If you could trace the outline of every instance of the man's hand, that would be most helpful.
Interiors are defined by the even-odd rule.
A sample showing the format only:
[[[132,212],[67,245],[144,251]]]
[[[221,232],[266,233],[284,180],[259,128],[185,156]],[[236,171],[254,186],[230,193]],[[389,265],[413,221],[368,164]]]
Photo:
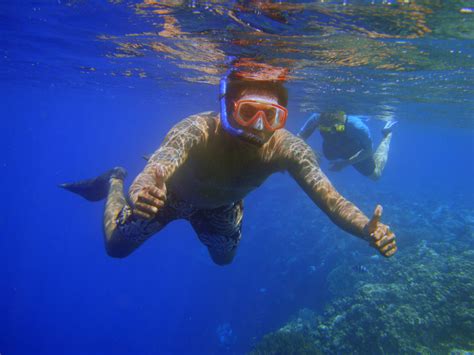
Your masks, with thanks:
[[[351,164],[346,160],[342,159],[338,159],[338,160],[331,162],[330,165],[329,169],[332,171],[339,171]]]
[[[155,218],[158,213],[163,207],[166,201],[166,186],[164,180],[164,174],[161,169],[157,169],[155,173],[155,185],[151,186],[144,187],[136,196],[135,201],[133,201],[133,214],[138,217],[144,219],[151,219]]]
[[[377,205],[372,218],[365,227],[369,237],[368,238],[370,242],[371,246],[375,247],[383,256],[388,257],[392,256],[397,250],[395,238],[395,234],[391,231],[388,226],[381,223],[380,222],[381,215],[383,210],[381,205]]]

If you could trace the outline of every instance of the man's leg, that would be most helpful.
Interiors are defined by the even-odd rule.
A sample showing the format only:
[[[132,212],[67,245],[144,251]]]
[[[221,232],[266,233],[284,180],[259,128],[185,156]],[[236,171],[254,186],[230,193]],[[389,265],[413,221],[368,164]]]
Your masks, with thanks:
[[[375,163],[375,167],[374,171],[370,177],[375,180],[379,179],[381,176],[387,162],[391,139],[392,139],[392,133],[388,133],[382,140],[373,156],[374,161]]]
[[[230,264],[235,256],[241,237],[241,233],[243,214],[243,202],[241,201],[232,205],[216,209],[208,210],[201,210],[195,213],[190,219],[192,225],[202,243],[206,245],[212,259],[216,264],[221,265]]]
[[[124,183],[122,179],[110,178],[109,187],[104,214],[103,224],[105,240],[105,245],[108,255],[115,257],[123,257],[127,256],[147,239],[148,236],[139,228],[134,228],[134,224],[132,221],[132,217],[131,209],[126,200],[124,192]]]
[[[124,192],[124,179],[126,174],[124,169],[120,168],[114,168],[98,177],[93,179],[84,180],[76,183],[62,184],[61,187],[77,194],[91,201],[97,201],[106,198],[106,203],[103,222],[105,239],[105,247],[109,256],[121,258],[127,256],[132,252],[153,234],[157,232],[173,219],[174,214],[171,209],[165,207],[159,214],[156,219],[150,221],[135,218],[132,214],[132,210],[128,204]]]
[[[108,254],[113,257],[117,257],[121,258],[127,256],[142,244],[150,237],[161,230],[170,222],[178,218],[178,212],[174,209],[166,205],[160,210],[155,218],[151,220],[146,220],[133,216],[131,207],[128,204],[124,194],[123,181],[122,179],[111,178],[104,216],[104,229],[106,249]]]

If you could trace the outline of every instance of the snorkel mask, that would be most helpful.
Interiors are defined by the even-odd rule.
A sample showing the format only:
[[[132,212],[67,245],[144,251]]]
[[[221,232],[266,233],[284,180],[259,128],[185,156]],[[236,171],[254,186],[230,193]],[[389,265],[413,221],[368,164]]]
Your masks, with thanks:
[[[321,123],[319,124],[318,128],[321,132],[328,133],[334,132],[341,133],[345,131],[346,115],[342,110],[337,112],[326,112],[321,114],[320,119]]]
[[[345,131],[345,125],[343,124],[335,124],[337,125],[329,126],[319,126],[319,130],[322,132],[331,132],[335,131],[336,132],[341,133]]]
[[[259,131],[265,129],[268,131],[273,132],[284,127],[288,114],[288,110],[284,107],[275,103],[269,102],[262,102],[261,100],[241,99],[234,103],[235,108],[234,111],[234,118],[239,125],[245,127],[251,126]]]
[[[267,132],[271,132],[284,127],[288,113],[285,107],[287,100],[286,90],[282,84],[286,77],[287,70],[282,68],[276,68],[266,64],[258,63],[248,59],[238,59],[231,57],[229,61],[230,67],[220,82],[220,104],[221,122],[223,129],[233,136],[241,138],[244,140],[257,145],[261,145],[266,142],[260,135],[254,132],[258,130]],[[243,99],[232,102],[232,96],[240,90],[244,90],[247,88],[264,88],[265,91],[269,90],[275,93],[278,98],[278,102],[268,102],[264,100],[253,99],[247,100]],[[232,114],[232,122],[228,114]],[[233,107],[228,106],[233,103]]]

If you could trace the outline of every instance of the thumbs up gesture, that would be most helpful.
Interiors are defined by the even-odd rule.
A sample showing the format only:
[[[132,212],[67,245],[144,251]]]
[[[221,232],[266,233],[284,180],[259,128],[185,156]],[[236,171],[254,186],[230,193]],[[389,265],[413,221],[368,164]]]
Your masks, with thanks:
[[[166,187],[164,170],[160,167],[158,167],[155,172],[155,184],[153,185],[143,187],[138,193],[133,204],[133,214],[142,219],[154,219],[156,216],[163,207],[166,201],[166,196],[167,192]]]
[[[392,256],[397,250],[395,238],[395,234],[390,230],[388,226],[381,223],[380,220],[383,210],[381,205],[377,205],[374,212],[373,216],[367,224],[365,228],[368,235],[368,239],[371,245],[379,251],[383,256],[388,257]]]

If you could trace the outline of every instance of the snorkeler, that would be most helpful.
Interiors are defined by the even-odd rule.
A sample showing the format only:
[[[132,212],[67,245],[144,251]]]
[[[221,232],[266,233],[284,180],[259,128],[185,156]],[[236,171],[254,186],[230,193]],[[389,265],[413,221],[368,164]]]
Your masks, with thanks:
[[[287,107],[287,91],[283,85],[286,75],[286,70],[244,60],[235,61],[221,82],[220,89],[221,114],[206,112],[193,115],[179,122],[169,131],[161,145],[149,159],[144,169],[135,179],[130,187],[128,197],[124,193],[125,169],[115,168],[97,178],[60,186],[93,201],[107,198],[104,216],[105,246],[109,256],[122,258],[127,256],[170,222],[177,219],[185,219],[189,221],[203,244],[207,247],[213,261],[220,265],[229,264],[234,258],[240,241],[243,215],[243,199],[274,173],[288,171],[314,202],[342,229],[366,241],[387,258],[397,251],[394,233],[385,225],[380,222],[382,207],[378,205],[371,220],[354,205],[338,193],[321,170],[313,151],[304,141],[284,129],[288,114]]]
[[[393,120],[387,122],[382,130],[383,138],[375,152],[373,152],[371,135],[367,125],[357,116],[346,115],[343,111],[336,112],[325,112],[319,115],[316,113],[310,116],[297,135],[306,141],[317,128],[318,128],[323,139],[323,153],[326,158],[331,161],[330,170],[335,171],[339,171],[350,165],[362,174],[376,180],[380,178],[387,162],[391,139],[392,139],[392,128],[398,122]]]

